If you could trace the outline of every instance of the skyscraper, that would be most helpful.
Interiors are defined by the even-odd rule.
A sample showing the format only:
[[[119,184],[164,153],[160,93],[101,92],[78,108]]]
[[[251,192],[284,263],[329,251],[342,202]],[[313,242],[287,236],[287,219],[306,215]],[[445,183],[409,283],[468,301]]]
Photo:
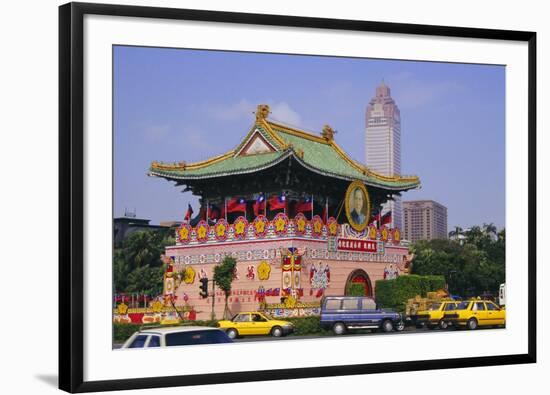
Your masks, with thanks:
[[[403,238],[410,241],[438,239],[444,239],[448,237],[447,230],[447,208],[444,206],[432,200],[419,200],[415,201],[403,201],[404,219]]]
[[[395,176],[401,174],[401,131],[400,112],[395,102],[391,97],[390,88],[382,81],[380,85],[376,88],[376,93],[367,106],[366,115],[366,135],[365,139],[366,149],[366,165],[374,171],[387,176]],[[394,197],[394,201],[389,201],[383,208],[383,214],[390,210],[392,213],[392,220],[391,227],[402,228],[402,210],[400,197]]]

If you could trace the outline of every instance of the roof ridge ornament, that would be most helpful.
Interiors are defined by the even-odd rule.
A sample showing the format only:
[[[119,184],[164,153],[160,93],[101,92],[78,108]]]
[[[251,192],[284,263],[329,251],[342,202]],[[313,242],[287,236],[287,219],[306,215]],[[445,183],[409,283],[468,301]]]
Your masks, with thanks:
[[[321,136],[328,141],[334,140],[334,134],[338,132],[337,131],[333,129],[330,125],[326,124],[323,127],[322,131]]]
[[[270,113],[270,109],[269,105],[265,104],[259,104],[257,107],[257,111],[255,112],[256,116],[256,120],[258,121],[267,119]]]

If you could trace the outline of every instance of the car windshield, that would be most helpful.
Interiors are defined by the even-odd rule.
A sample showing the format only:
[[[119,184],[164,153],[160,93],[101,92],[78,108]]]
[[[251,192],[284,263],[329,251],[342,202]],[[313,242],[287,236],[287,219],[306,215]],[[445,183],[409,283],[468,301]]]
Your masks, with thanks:
[[[264,317],[268,320],[274,320],[274,318],[268,314],[264,313],[262,313]]]
[[[222,331],[218,330],[199,330],[193,331],[171,333],[166,335],[166,346],[174,346],[198,344],[207,344],[230,343],[233,341]]]
[[[432,311],[437,310],[440,308],[441,304],[442,303],[432,303],[429,308],[428,310]]]
[[[463,310],[467,308],[470,302],[466,301],[462,301],[464,302],[459,303],[457,307],[455,308],[458,310]]]

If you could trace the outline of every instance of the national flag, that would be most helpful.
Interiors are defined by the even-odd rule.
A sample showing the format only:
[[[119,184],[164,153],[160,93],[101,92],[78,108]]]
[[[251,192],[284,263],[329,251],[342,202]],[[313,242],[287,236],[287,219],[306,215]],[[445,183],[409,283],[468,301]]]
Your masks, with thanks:
[[[262,211],[265,211],[266,204],[265,195],[262,193],[261,193],[254,203],[253,208],[255,216],[256,216],[260,215]]]
[[[246,201],[245,199],[241,197],[242,198],[235,198],[227,202],[227,211],[228,213],[239,212],[246,212]]]
[[[386,224],[391,223],[392,219],[392,212],[391,210],[382,215],[382,216],[380,220],[380,224],[382,225]]]
[[[283,194],[279,196],[273,196],[273,197],[269,199],[269,206],[270,210],[286,209],[286,196]]]
[[[380,220],[380,212],[378,209],[377,211],[373,211],[369,225],[374,225],[377,227]]]
[[[296,213],[303,212],[313,211],[313,204],[312,197],[310,196],[303,199],[299,202],[296,205]]]
[[[188,202],[188,208],[184,218],[184,221],[188,222],[191,218],[192,213],[193,215],[193,210],[190,204]]]

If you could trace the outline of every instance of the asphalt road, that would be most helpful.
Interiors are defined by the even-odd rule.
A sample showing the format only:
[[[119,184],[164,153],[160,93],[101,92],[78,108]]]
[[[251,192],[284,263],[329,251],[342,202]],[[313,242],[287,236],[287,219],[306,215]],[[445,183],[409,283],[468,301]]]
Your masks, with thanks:
[[[251,336],[241,337],[234,340],[236,343],[247,342],[281,341],[304,340],[311,339],[345,337],[364,336],[389,336],[413,334],[419,334],[428,335],[436,333],[451,333],[455,331],[455,329],[451,328],[445,330],[423,328],[417,328],[414,326],[408,326],[401,332],[394,331],[386,333],[378,331],[374,332],[370,330],[359,330],[347,333],[344,335],[337,336],[331,333],[324,335],[308,335],[298,336],[293,334],[283,337],[261,336]],[[118,349],[123,345],[121,344],[115,343],[112,349]],[[475,330],[491,330],[492,328],[489,327],[485,328],[479,328]]]

